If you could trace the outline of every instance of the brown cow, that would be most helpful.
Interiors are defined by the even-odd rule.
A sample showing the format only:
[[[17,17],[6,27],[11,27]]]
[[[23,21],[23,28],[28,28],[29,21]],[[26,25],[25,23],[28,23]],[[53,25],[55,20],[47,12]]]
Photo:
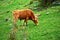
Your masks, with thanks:
[[[15,10],[13,11],[14,23],[15,24],[18,19],[23,20],[24,20],[24,24],[25,22],[27,26],[27,21],[30,20],[31,20],[36,24],[34,25],[38,25],[38,21],[37,16],[41,15],[40,14],[36,14],[36,17],[34,14],[32,11],[33,10],[28,9],[24,10]]]

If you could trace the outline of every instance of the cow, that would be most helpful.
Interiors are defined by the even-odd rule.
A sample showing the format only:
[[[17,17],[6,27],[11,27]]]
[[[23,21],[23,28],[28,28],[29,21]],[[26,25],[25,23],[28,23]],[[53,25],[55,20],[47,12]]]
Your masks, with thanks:
[[[17,23],[15,22],[19,19],[20,20],[24,20],[24,24],[27,25],[27,21],[30,20],[32,20],[36,26],[37,24],[38,26],[38,20],[37,16],[40,16],[40,14],[36,14],[34,15],[33,11],[29,9],[24,9],[26,10],[14,10],[13,13],[13,20],[15,25]]]

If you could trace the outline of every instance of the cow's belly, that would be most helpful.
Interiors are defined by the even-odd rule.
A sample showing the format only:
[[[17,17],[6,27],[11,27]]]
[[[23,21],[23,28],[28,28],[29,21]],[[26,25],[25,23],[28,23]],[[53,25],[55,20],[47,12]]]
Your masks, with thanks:
[[[20,20],[26,19],[26,17],[19,17]]]
[[[27,17],[19,17],[20,20],[25,20]],[[28,16],[28,20],[32,20],[30,16],[29,18]]]

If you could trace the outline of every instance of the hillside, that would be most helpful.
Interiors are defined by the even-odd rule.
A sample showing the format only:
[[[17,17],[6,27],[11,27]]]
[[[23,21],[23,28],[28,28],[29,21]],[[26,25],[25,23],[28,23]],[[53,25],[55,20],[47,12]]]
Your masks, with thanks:
[[[60,40],[60,6],[54,6],[50,7],[46,9],[41,11],[37,11],[33,10],[33,11],[35,14],[38,13],[42,15],[38,17],[39,23],[38,27],[37,25],[36,27],[32,21],[28,21],[28,26],[26,26],[26,28],[22,33],[22,29],[23,27],[19,25],[22,25],[23,23],[23,21],[18,21],[20,20],[17,21],[18,29],[16,35],[17,40],[22,40],[24,38],[23,34],[24,32],[27,36],[26,35],[27,40]],[[27,9],[29,6],[25,7],[23,7],[31,1],[32,0],[27,1],[29,0],[11,0],[13,1],[9,0],[0,0],[0,40],[8,40],[9,36],[9,32],[10,33],[13,26],[13,21],[12,23],[13,19],[12,21],[13,16],[12,15],[12,11],[15,10]],[[7,21],[7,19],[8,19],[8,20]]]

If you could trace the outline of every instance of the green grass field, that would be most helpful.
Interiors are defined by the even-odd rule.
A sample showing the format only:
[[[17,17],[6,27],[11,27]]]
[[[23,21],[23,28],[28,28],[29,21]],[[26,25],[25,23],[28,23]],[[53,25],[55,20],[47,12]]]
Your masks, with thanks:
[[[22,29],[23,27],[19,25],[22,25],[23,23],[23,21],[18,21],[20,20],[17,21],[18,29],[16,35],[17,40],[22,40],[24,38],[23,33],[27,34],[26,35],[26,38],[29,40],[60,40],[60,6],[53,6],[51,7],[46,9],[46,10],[41,11],[37,12],[39,11],[33,11],[35,14],[38,13],[42,15],[38,17],[39,23],[38,27],[37,25],[36,27],[32,21],[28,21],[28,26],[26,26],[26,30],[25,28],[23,32],[22,33]],[[8,40],[9,36],[10,33],[12,28],[13,28],[13,24],[12,20],[13,22],[12,18],[13,16],[12,15],[12,11],[15,10],[20,9],[18,10],[22,9],[26,9],[30,6],[25,7],[23,7],[31,1],[32,0],[27,1],[29,0],[11,0],[13,1],[9,0],[2,0],[4,1],[0,1],[0,40]],[[6,19],[7,18],[10,20],[6,21]],[[47,15],[47,13],[48,13],[48,14]]]

